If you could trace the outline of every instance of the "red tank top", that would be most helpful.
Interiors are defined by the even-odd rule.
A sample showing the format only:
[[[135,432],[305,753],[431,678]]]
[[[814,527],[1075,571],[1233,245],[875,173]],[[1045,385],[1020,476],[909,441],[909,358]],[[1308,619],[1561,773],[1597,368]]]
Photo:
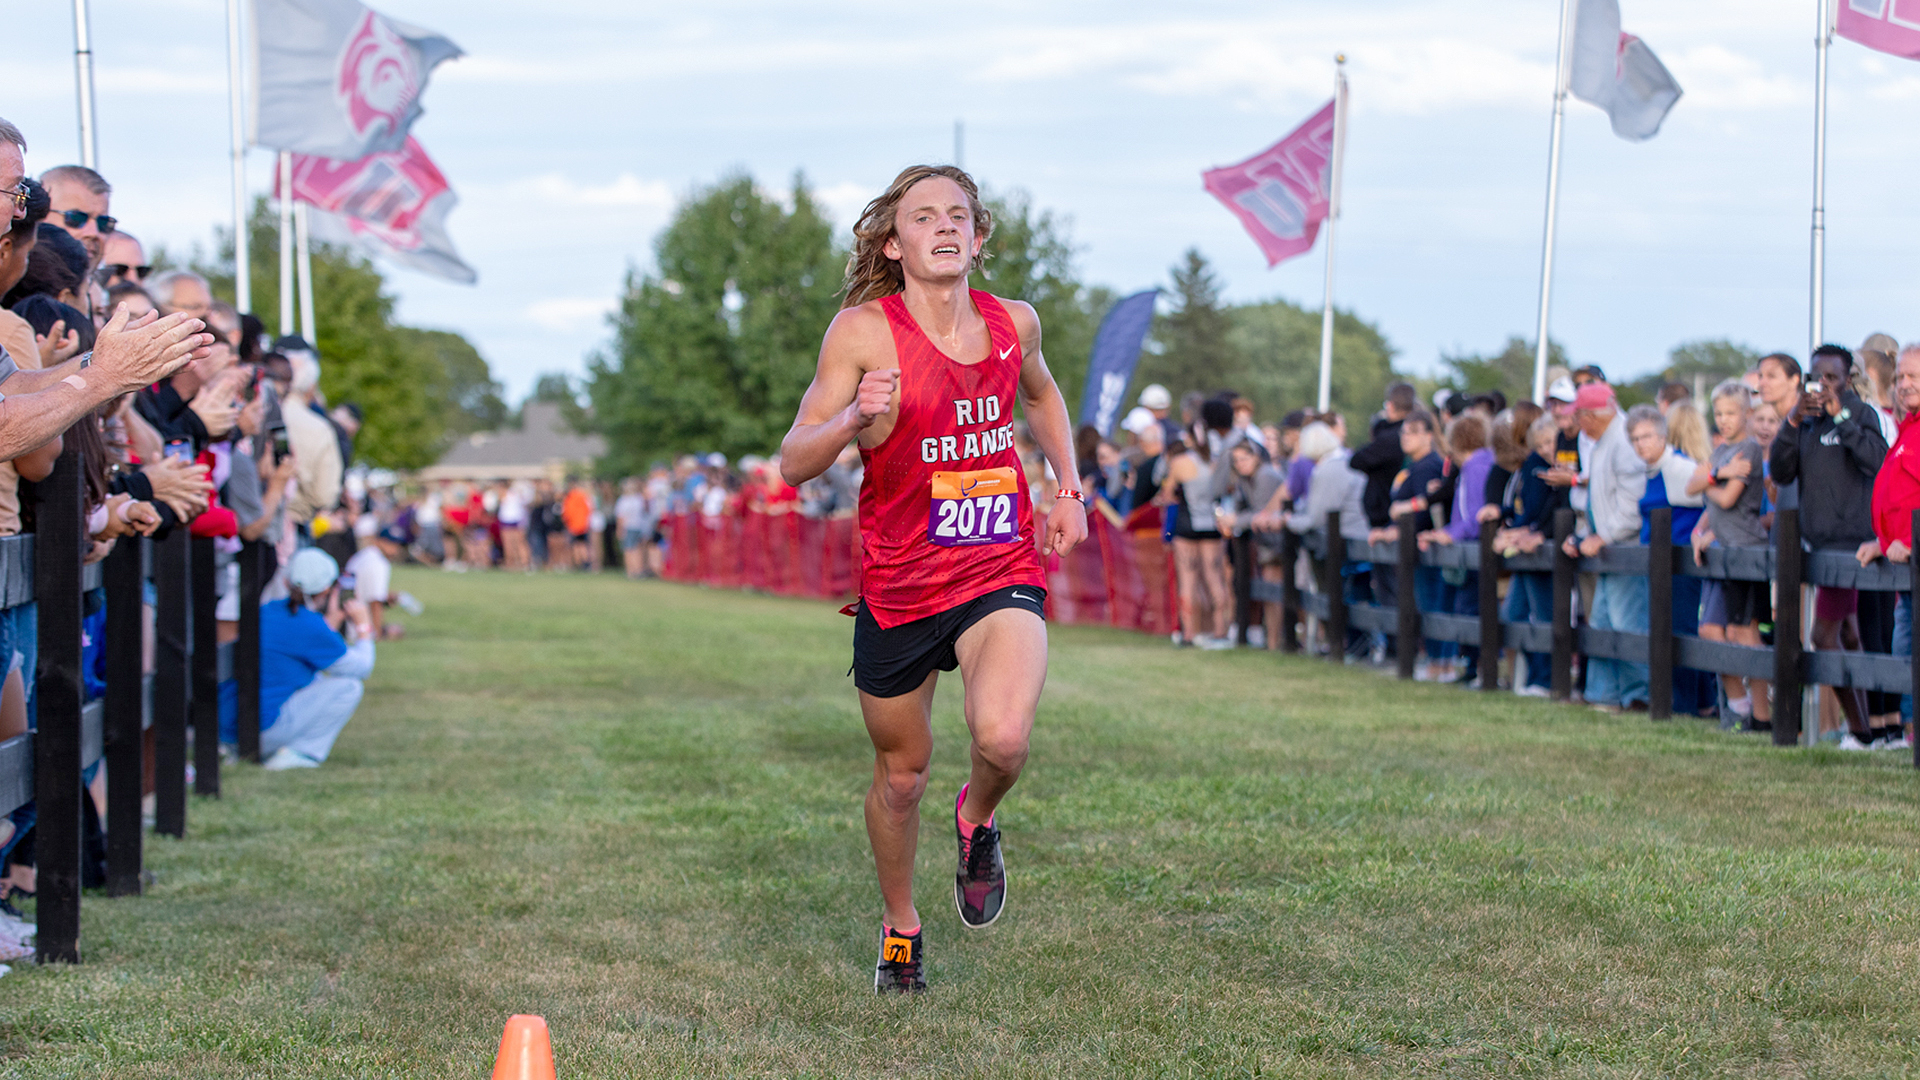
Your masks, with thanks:
[[[898,293],[881,300],[892,331],[901,375],[900,401],[895,426],[882,444],[861,454],[866,467],[860,496],[859,519],[863,536],[862,601],[883,629],[929,616],[1014,584],[1044,587],[1025,476],[1013,440],[1013,410],[1023,358],[1018,333],[1000,300],[982,291],[970,291],[971,298],[989,330],[989,354],[983,361],[966,365],[946,356],[927,338]]]

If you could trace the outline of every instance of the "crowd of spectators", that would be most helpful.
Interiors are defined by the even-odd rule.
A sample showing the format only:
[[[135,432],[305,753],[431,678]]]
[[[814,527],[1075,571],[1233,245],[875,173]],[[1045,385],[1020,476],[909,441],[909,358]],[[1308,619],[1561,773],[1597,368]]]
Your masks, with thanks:
[[[849,448],[827,472],[796,489],[780,478],[778,458],[746,455],[731,464],[724,454],[685,455],[614,483],[581,477],[559,483],[548,480],[439,481],[408,490],[376,492],[357,528],[365,535],[390,535],[410,560],[456,572],[480,569],[593,572],[617,565],[632,580],[659,576],[664,569],[671,517],[691,514],[711,526],[749,510],[814,518],[851,518],[856,510],[862,467],[857,450]]]
[[[386,600],[380,543],[327,550],[327,528],[355,514],[344,481],[361,415],[351,403],[329,409],[319,388],[320,356],[299,337],[270,341],[260,321],[219,301],[207,280],[188,269],[155,269],[140,243],[112,214],[113,184],[94,169],[69,164],[29,173],[26,137],[15,125],[0,119],[0,185],[10,200],[0,239],[0,538],[35,532],[42,503],[37,491],[66,453],[82,475],[88,562],[99,562],[133,537],[166,539],[182,531],[212,540],[217,552],[217,629],[221,642],[238,639],[241,611],[239,552],[246,541],[259,541],[271,580],[261,598],[261,745],[268,769],[311,768],[323,762],[358,701]],[[0,612],[0,741],[35,727],[36,604]],[[30,839],[36,812],[29,802],[0,823],[0,930],[16,925],[7,898],[34,890]],[[83,672],[89,697],[102,694],[104,599],[89,597]],[[102,764],[89,768],[88,828],[96,833],[104,816]],[[222,688],[222,742],[233,741],[238,689],[230,682]],[[24,946],[0,932],[0,960],[20,954]]]
[[[1357,441],[1340,413],[1297,410],[1270,427],[1255,423],[1253,405],[1233,393],[1187,394],[1178,405],[1162,385],[1146,386],[1114,442],[1082,427],[1077,447],[1083,489],[1106,503],[1131,532],[1159,528],[1171,546],[1179,602],[1174,644],[1205,649],[1278,646],[1278,607],[1252,601],[1254,577],[1320,588],[1309,557],[1282,566],[1280,533],[1322,531],[1335,510],[1347,540],[1394,541],[1409,514],[1421,549],[1474,542],[1489,529],[1495,549],[1510,556],[1550,546],[1557,510],[1575,511],[1568,555],[1594,557],[1610,545],[1648,545],[1655,509],[1671,510],[1671,542],[1705,559],[1709,548],[1763,548],[1772,543],[1776,509],[1797,507],[1805,550],[1843,552],[1864,565],[1912,558],[1912,518],[1920,499],[1920,349],[1876,333],[1857,350],[1825,344],[1806,368],[1783,352],[1764,357],[1748,372],[1714,386],[1703,404],[1684,383],[1665,383],[1654,402],[1624,409],[1600,367],[1551,370],[1545,402],[1510,401],[1498,390],[1470,396],[1444,388],[1424,402],[1409,383],[1395,383]],[[1811,590],[1810,648],[1911,654],[1913,617],[1909,595],[1824,586]],[[1400,643],[1390,634],[1351,630],[1346,641],[1320,644],[1359,662],[1382,664],[1402,647],[1416,649],[1416,678],[1464,685],[1479,682],[1481,663],[1502,663],[1499,680],[1524,696],[1548,696],[1548,657],[1533,652],[1485,659],[1478,648],[1442,640]],[[1774,583],[1674,577],[1674,632],[1754,647],[1773,642]],[[1821,737],[1848,750],[1911,746],[1912,702],[1901,695],[1822,687]],[[1672,711],[1716,719],[1726,731],[1769,731],[1774,709],[1768,682],[1681,668],[1674,675]],[[1589,627],[1645,633],[1650,621],[1645,574],[1580,574],[1575,617]],[[1614,713],[1649,709],[1647,664],[1582,656],[1575,673],[1576,699]],[[1423,612],[1477,616],[1481,592],[1476,570],[1420,566],[1411,600]],[[1551,574],[1504,573],[1497,589],[1506,621],[1549,623],[1555,606]],[[1396,573],[1344,557],[1338,572],[1347,603],[1395,606]]]

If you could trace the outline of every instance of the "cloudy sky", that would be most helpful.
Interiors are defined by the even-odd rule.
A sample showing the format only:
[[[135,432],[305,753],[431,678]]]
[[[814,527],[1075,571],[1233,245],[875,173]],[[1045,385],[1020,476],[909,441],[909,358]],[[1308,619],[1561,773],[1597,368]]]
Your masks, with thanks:
[[[952,9],[872,2],[660,4],[641,0],[382,0],[380,11],[446,33],[470,54],[439,69],[415,131],[461,194],[450,231],[481,282],[464,288],[402,270],[390,275],[404,320],[468,334],[517,397],[545,370],[581,371],[629,267],[649,265],[652,240],[681,196],[739,169],[777,190],[803,172],[842,225],[905,163],[951,158],[955,120],[965,120],[964,164],[993,189],[1026,188],[1036,205],[1070,216],[1085,278],[1126,292],[1159,283],[1189,245],[1214,260],[1233,299],[1322,299],[1319,251],[1272,270],[1198,176],[1268,145],[1330,96],[1334,52],[1348,54],[1353,100],[1336,300],[1382,326],[1409,371],[1431,370],[1442,353],[1491,350],[1535,325],[1557,0],[1464,0],[1147,4],[1124,0],[976,3]],[[1622,0],[1624,26],[1654,48],[1687,92],[1654,141],[1633,145],[1611,136],[1604,113],[1576,101],[1569,105],[1554,332],[1576,358],[1624,376],[1657,367],[1676,342],[1716,336],[1806,354],[1815,15],[1813,0]],[[223,0],[93,0],[102,169],[116,185],[114,211],[138,236],[179,250],[207,240],[229,206]],[[1827,337],[1852,344],[1876,329],[1920,340],[1918,219],[1900,195],[1919,156],[1920,66],[1840,41],[1833,48]],[[4,114],[26,130],[34,171],[76,158],[70,23],[64,6],[39,2],[40,18],[12,26]],[[250,180],[264,190],[271,157],[254,152]]]

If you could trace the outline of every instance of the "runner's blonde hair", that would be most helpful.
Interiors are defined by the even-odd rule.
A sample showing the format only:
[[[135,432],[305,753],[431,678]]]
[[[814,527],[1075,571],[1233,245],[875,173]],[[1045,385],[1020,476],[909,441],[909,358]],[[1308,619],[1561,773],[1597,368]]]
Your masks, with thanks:
[[[884,255],[886,241],[896,236],[896,217],[899,205],[913,185],[935,176],[953,180],[966,194],[975,223],[976,237],[983,242],[981,254],[972,258],[971,271],[981,269],[987,256],[983,243],[991,236],[993,224],[991,212],[981,203],[976,182],[958,166],[913,165],[902,171],[882,194],[868,204],[853,228],[855,240],[845,273],[843,309],[904,291],[904,274],[900,263]]]

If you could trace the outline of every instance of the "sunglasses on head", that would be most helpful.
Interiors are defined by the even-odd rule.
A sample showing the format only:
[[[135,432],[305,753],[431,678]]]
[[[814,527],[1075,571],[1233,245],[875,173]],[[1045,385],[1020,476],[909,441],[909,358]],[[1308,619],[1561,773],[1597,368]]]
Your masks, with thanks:
[[[69,229],[82,229],[89,220],[93,220],[99,232],[104,235],[114,233],[118,220],[106,214],[91,215],[84,211],[76,209],[57,211]]]
[[[96,271],[96,278],[103,285],[116,277],[127,277],[137,281],[144,281],[154,268],[150,265],[115,264],[102,264]]]

